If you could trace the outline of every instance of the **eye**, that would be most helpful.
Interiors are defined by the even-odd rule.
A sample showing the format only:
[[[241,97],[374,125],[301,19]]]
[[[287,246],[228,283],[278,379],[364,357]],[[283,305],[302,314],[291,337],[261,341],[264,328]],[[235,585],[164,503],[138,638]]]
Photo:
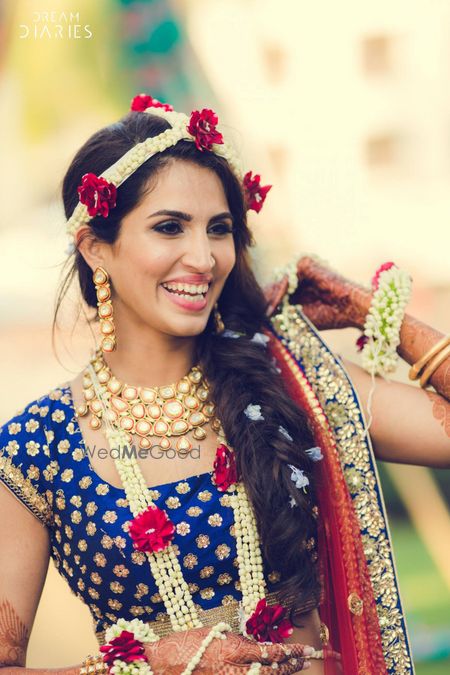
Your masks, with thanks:
[[[210,232],[212,231],[215,234],[224,235],[230,233],[232,233],[234,230],[233,226],[227,223],[217,223],[211,227]]]
[[[156,231],[161,232],[165,234],[177,234],[181,229],[181,228],[178,222],[174,221],[171,221],[157,225],[153,228]],[[174,230],[175,227],[175,232]]]

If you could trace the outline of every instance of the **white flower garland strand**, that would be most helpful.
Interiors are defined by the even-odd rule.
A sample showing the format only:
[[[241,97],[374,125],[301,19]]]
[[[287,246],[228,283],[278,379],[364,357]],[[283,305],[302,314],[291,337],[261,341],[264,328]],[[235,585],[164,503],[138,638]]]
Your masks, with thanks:
[[[263,572],[263,563],[255,515],[243,484],[239,482],[229,488],[234,515],[238,566],[242,597],[242,605],[246,620],[250,617],[259,601],[265,597],[266,585]],[[169,544],[164,550],[154,553],[147,553],[152,573],[170,619],[172,627],[176,632],[202,626],[186,583],[173,545]],[[115,463],[124,486],[129,505],[134,517],[153,504],[150,491],[134,456],[120,458],[120,451]],[[105,425],[105,433],[111,446],[122,448],[128,445],[128,439],[125,431],[114,428],[111,422],[103,395],[105,387],[100,384],[91,362],[88,369],[97,398],[103,405]],[[138,619],[128,622],[122,618],[104,634],[110,639],[120,634],[122,630],[131,630],[140,641],[153,641],[158,638],[152,629]],[[229,625],[222,622],[214,626],[181,675],[190,675],[198,664],[202,655],[212,640],[217,637],[225,638],[224,632],[232,629]],[[113,665],[115,675],[151,675],[152,671],[147,663],[139,662],[132,666],[117,659]],[[248,672],[258,672],[260,664],[251,664]],[[218,442],[227,444],[221,429],[218,436]]]
[[[384,375],[394,371],[398,362],[398,356],[396,349],[400,342],[400,330],[406,307],[409,301],[411,294],[412,283],[410,275],[394,266],[384,271],[379,274],[378,287],[373,294],[371,305],[367,314],[363,332],[368,339],[361,353],[363,367],[371,374],[377,374]]]
[[[246,620],[250,617],[259,601],[265,597],[265,590],[266,586],[263,573],[263,563],[255,516],[247,495],[245,488],[242,483],[237,483],[234,493],[231,497],[231,502],[234,512],[236,542],[238,566],[242,598],[242,604]]]
[[[412,280],[409,274],[394,266],[381,272],[378,278],[378,286],[373,295],[371,305],[367,314],[363,333],[368,339],[361,352],[362,366],[371,376],[371,387],[369,391],[367,406],[369,418],[363,435],[368,436],[373,419],[372,408],[372,403],[376,385],[375,375],[380,375],[387,380],[387,374],[394,371],[398,362],[398,356],[396,349],[400,342],[400,331],[406,307],[411,297]]]

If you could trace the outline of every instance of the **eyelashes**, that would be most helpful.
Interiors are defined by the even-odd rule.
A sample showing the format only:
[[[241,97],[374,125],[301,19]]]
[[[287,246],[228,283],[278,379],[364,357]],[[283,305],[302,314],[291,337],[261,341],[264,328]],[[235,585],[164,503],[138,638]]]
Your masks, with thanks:
[[[176,221],[169,221],[155,226],[151,229],[164,234],[173,235],[180,233],[182,229],[181,225]],[[209,231],[220,236],[220,235],[224,235],[235,232],[233,226],[227,223],[218,223],[213,225]],[[220,228],[221,231],[213,231],[217,229],[215,228]]]

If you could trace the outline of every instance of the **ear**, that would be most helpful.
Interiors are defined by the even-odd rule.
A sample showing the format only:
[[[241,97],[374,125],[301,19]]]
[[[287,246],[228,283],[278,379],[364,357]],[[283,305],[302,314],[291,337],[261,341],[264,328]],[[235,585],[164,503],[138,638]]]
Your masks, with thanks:
[[[86,262],[93,271],[99,266],[105,267],[107,259],[106,250],[107,244],[97,239],[92,231],[90,227],[86,226],[79,229],[76,234],[76,244],[78,249]]]

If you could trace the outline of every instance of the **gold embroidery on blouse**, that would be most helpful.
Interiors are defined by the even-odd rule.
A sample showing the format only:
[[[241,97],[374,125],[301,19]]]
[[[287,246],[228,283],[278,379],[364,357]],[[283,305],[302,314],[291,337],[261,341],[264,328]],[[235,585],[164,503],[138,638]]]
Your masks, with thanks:
[[[46,500],[37,490],[29,478],[25,477],[19,467],[14,466],[10,458],[3,455],[0,449],[0,476],[6,485],[14,495],[22,501],[28,508],[41,522],[47,526],[53,525],[53,515],[52,510]]]

